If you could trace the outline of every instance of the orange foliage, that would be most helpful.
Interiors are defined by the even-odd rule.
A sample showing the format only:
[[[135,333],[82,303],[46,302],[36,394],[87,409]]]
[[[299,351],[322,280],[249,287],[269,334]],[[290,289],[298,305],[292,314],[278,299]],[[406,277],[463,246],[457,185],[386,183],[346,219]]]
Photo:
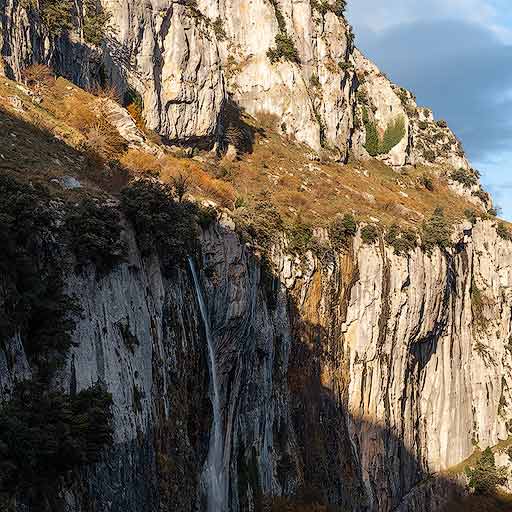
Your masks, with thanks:
[[[158,158],[153,155],[152,154],[135,149],[130,149],[120,158],[120,163],[125,167],[135,172],[139,172],[153,176],[159,176],[161,169],[161,164]]]
[[[141,130],[144,131],[145,127],[145,122],[142,114],[142,110],[140,106],[136,103],[130,103],[127,108],[128,112],[135,122],[136,126]]]

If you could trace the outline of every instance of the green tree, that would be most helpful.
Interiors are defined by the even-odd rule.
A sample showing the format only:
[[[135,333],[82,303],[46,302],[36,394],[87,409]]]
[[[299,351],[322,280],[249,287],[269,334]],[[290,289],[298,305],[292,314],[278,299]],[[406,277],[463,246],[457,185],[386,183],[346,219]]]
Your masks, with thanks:
[[[497,486],[505,483],[507,479],[506,480],[505,468],[499,467],[501,468],[496,467],[494,454],[489,446],[483,452],[474,468],[467,468],[466,473],[469,479],[469,486],[474,490],[476,494],[485,495],[492,495],[496,493]]]

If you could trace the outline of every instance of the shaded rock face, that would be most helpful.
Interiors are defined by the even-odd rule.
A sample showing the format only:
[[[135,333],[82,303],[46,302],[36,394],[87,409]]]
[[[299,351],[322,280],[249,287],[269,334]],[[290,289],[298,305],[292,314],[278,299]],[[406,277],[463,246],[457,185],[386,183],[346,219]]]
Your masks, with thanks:
[[[390,122],[403,117],[406,133],[394,146],[378,157],[395,166],[422,163],[447,165],[456,169],[469,167],[459,142],[448,128],[440,128],[434,122],[431,111],[418,108],[411,94],[393,84],[369,61],[354,48],[351,28],[341,14],[335,12],[335,3],[283,0],[200,0],[196,2],[123,0],[119,1],[103,0],[103,8],[111,14],[110,27],[100,48],[88,46],[77,31],[56,38],[49,37],[36,11],[18,0],[2,0],[3,15],[0,19],[0,30],[3,40],[1,54],[10,74],[19,79],[23,68],[33,62],[51,62],[57,70],[83,86],[111,82],[122,92],[133,90],[142,98],[147,125],[171,142],[213,145],[222,141],[229,124],[230,105],[234,103],[250,115],[272,115],[280,130],[318,151],[323,147],[329,149],[341,160],[345,160],[350,152],[357,157],[368,158],[366,149],[367,135],[362,118],[362,109],[367,108],[381,138]],[[283,34],[295,52],[295,57],[271,62],[267,52],[277,47],[276,36]],[[368,103],[362,102],[360,91],[366,96]]]
[[[427,476],[458,463],[472,453],[474,440],[483,448],[509,436],[512,397],[510,337],[512,302],[512,246],[497,237],[491,222],[481,222],[464,233],[453,252],[425,254],[419,248],[408,257],[398,257],[382,245],[366,246],[357,237],[352,248],[329,264],[321,264],[310,254],[300,263],[276,247],[272,255],[273,273],[228,229],[216,224],[203,234],[200,278],[215,344],[224,436],[224,465],[229,478],[229,510],[260,510],[268,496],[307,494],[353,511],[438,510],[457,487],[455,482]],[[157,260],[141,260],[134,239],[128,229],[129,261],[98,280],[92,268],[80,275],[70,274],[67,285],[80,301],[83,312],[73,336],[76,343],[54,385],[65,390],[86,388],[98,381],[105,383],[114,400],[114,444],[102,463],[83,469],[79,482],[62,490],[68,511],[165,509],[186,511],[207,510],[203,474],[212,422],[206,339],[192,280],[185,266],[164,278]],[[2,397],[7,397],[13,382],[30,375],[22,343],[16,336],[0,350]]]

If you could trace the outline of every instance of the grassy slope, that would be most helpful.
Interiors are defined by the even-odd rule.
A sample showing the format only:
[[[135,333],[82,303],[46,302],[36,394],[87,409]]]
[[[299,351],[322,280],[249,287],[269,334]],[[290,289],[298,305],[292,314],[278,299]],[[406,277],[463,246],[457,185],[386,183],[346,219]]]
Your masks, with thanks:
[[[338,213],[352,212],[362,220],[378,219],[384,225],[396,222],[416,226],[438,206],[442,206],[453,220],[462,219],[464,210],[473,206],[449,190],[446,180],[430,169],[420,167],[399,173],[378,161],[357,162],[345,165],[327,161],[321,162],[306,146],[284,138],[275,130],[271,119],[256,120],[248,117],[245,122],[255,129],[253,151],[233,161],[226,159],[219,160],[210,153],[202,153],[194,158],[184,158],[164,148],[164,157],[158,160],[137,150],[110,155],[134,173],[141,167],[154,167],[164,182],[180,173],[191,177],[191,193],[198,198],[210,199],[223,206],[232,209],[237,198],[247,203],[265,197],[273,202],[285,219],[292,220],[298,216],[316,226],[324,225]],[[35,91],[42,100],[38,105],[16,83],[0,78],[0,107],[2,127],[0,141],[3,156],[0,167],[31,179],[47,182],[54,176],[73,175],[82,180],[88,189],[99,193],[102,189],[114,193],[125,183],[119,176],[88,166],[82,150],[87,141],[87,132],[84,128],[98,112],[97,98],[61,78]],[[431,193],[421,183],[421,176],[431,176],[435,190]],[[24,111],[17,111],[9,99],[14,96],[20,97]]]

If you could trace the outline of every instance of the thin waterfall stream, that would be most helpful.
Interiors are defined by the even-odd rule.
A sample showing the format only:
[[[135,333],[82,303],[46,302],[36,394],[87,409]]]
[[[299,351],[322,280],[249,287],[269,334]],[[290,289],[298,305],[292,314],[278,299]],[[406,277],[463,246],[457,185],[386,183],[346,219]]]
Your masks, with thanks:
[[[203,296],[194,262],[192,258],[188,256],[188,261],[192,276],[206,335],[210,365],[211,387],[211,398],[213,410],[213,422],[212,431],[210,437],[206,472],[207,496],[207,508],[208,512],[227,512],[227,485],[224,467],[224,440],[223,427],[220,406],[220,401],[219,382],[217,372],[215,349],[213,338],[211,334],[207,308]]]

